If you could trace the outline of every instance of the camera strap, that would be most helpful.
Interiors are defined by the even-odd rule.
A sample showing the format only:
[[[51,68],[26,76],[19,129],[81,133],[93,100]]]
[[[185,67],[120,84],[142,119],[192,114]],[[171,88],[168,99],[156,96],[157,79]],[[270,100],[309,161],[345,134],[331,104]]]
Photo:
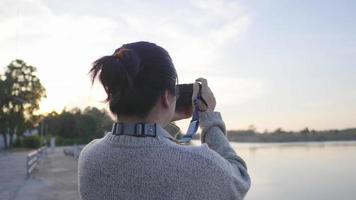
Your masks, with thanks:
[[[194,109],[190,123],[186,134],[180,139],[178,141],[179,144],[185,144],[189,142],[193,137],[196,133],[199,127],[199,112],[204,112],[205,110],[200,109],[199,106],[199,101],[201,101],[205,105],[207,109],[208,105],[204,98],[202,97],[201,92],[201,84],[197,84],[199,85],[199,89],[197,97],[193,100],[194,105]]]
[[[138,123],[130,124],[118,122],[119,123],[114,123],[112,129],[112,134],[117,135],[126,135],[140,137],[156,137],[157,133],[157,124],[155,123]],[[194,108],[191,121],[190,122],[187,132],[181,139],[169,138],[170,139],[179,144],[186,144],[190,142],[196,133],[199,127],[199,112],[204,112],[205,110],[200,109],[199,105],[199,101],[201,101],[206,107],[207,108],[208,107],[207,103],[201,94],[201,84],[199,84],[199,91],[196,98],[193,100],[194,106]]]

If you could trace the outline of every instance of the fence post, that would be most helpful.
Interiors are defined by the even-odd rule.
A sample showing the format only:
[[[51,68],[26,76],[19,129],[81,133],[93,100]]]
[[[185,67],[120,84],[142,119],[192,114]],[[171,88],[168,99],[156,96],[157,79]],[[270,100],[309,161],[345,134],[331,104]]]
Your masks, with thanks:
[[[47,147],[45,146],[42,147],[29,153],[26,158],[26,170],[27,178],[29,178],[30,177],[32,172],[38,165],[40,161],[41,159],[42,161],[42,157],[46,155],[46,151]]]
[[[30,176],[29,167],[30,167],[29,164],[29,157],[27,154],[26,159],[26,177],[28,178]]]
[[[55,137],[51,137],[50,141],[51,153],[54,153],[56,145],[55,144]]]

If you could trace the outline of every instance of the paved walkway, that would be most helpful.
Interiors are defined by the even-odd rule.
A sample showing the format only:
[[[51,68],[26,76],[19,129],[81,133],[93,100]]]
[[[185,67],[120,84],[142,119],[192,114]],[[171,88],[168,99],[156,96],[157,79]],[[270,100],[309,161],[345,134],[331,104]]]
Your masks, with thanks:
[[[26,179],[26,156],[29,151],[15,152],[10,152],[1,150],[0,153],[0,200],[13,200],[18,192],[25,183]]]
[[[26,157],[27,152],[19,153],[10,153],[4,156],[0,154],[0,200],[75,200],[79,199],[77,183],[77,160],[74,158],[69,156],[65,156],[63,152],[63,148],[57,148],[54,153],[48,153],[47,157],[43,158],[38,168],[34,172],[32,178],[26,179],[25,169]]]
[[[56,200],[75,200],[79,199],[77,183],[77,160],[69,156],[65,156],[63,152],[63,148],[57,148],[53,154],[49,153],[47,157],[43,160],[38,169],[33,175],[33,177],[28,180],[18,193],[15,200],[49,200],[47,199]]]

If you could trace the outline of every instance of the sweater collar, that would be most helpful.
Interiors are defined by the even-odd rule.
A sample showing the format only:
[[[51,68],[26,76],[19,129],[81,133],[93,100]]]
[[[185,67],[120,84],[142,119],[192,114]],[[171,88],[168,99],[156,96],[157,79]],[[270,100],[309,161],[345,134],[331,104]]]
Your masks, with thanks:
[[[108,132],[103,138],[104,140],[113,144],[120,145],[125,145],[132,146],[132,145],[136,146],[149,145],[155,145],[162,144],[162,142],[165,142],[170,141],[175,143],[178,141],[168,133],[164,128],[157,124],[157,128],[156,137],[139,137],[123,135],[115,135],[111,133],[113,132]]]

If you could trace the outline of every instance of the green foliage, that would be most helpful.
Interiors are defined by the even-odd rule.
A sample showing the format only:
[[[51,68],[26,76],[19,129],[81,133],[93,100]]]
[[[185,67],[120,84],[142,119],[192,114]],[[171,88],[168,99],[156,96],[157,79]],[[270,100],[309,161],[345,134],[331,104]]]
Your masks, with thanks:
[[[265,133],[257,133],[259,132],[253,133],[248,130],[244,130],[228,131],[228,136],[231,141],[242,142],[288,142],[311,141],[339,141],[356,140],[356,129],[331,130],[322,131],[310,130],[306,128],[300,131],[295,132],[291,131],[285,131],[281,128],[277,128],[274,132],[269,133],[266,130]]]
[[[105,110],[100,110],[96,108],[90,107],[86,107],[83,111],[77,108],[75,108],[69,111],[64,110],[59,114],[55,112],[50,113],[44,117],[44,123],[48,128],[48,132],[57,137],[56,142],[57,146],[58,145],[84,144],[96,138],[104,137],[104,132],[110,130],[113,122],[110,117]]]
[[[77,145],[81,144],[85,144],[89,143],[92,139],[88,138],[63,138],[59,136],[57,137],[56,138],[56,146],[69,146],[77,144]]]
[[[45,90],[36,74],[36,68],[30,65],[28,65],[23,61],[18,59],[13,61],[6,67],[4,75],[0,75],[0,132],[4,134],[7,132],[10,134],[10,142],[14,134],[22,133],[25,130],[34,126],[35,122],[33,112],[39,109],[39,103],[42,97],[46,97]]]
[[[23,139],[19,138],[17,138],[14,144],[15,149],[16,148],[20,148],[24,146],[23,141]]]
[[[300,131],[300,134],[304,135],[308,135],[310,132],[307,126],[306,128]]]
[[[32,136],[24,137],[23,142],[23,146],[27,148],[37,149],[38,148],[41,146],[41,138],[37,135]]]

